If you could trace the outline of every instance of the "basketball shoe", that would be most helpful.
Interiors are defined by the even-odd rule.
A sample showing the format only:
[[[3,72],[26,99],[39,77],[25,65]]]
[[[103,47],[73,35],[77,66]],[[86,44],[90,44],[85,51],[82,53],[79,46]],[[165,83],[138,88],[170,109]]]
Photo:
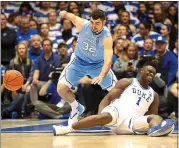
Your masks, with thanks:
[[[63,135],[70,133],[73,129],[72,130],[71,126],[66,126],[58,125],[60,126],[53,125],[53,132],[54,136]]]
[[[79,103],[78,102],[78,106],[75,111],[71,112],[71,113],[68,120],[68,125],[70,126],[74,123],[78,121],[78,119],[79,115],[80,115],[85,111],[85,107]]]
[[[167,120],[163,120],[160,124],[149,129],[149,132],[148,130],[147,135],[151,137],[155,137],[166,136],[173,132],[174,128],[174,123],[175,123],[174,121],[170,119],[165,119]]]

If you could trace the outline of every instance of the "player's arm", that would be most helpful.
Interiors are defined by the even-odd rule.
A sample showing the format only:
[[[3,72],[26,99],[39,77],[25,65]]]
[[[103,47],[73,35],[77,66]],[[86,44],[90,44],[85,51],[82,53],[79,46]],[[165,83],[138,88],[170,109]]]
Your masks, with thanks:
[[[159,97],[157,93],[155,91],[154,100],[150,106],[148,112],[149,115],[153,114],[158,115],[158,111],[159,101]]]
[[[85,19],[83,19],[77,16],[72,13],[70,13],[66,11],[61,11],[59,15],[60,15],[60,17],[70,20],[76,27],[78,31],[81,31],[83,25],[85,21]]]
[[[112,50],[113,43],[112,36],[109,36],[105,38],[103,42],[104,50],[104,64],[100,73],[98,76],[99,77],[95,77],[92,82],[92,84],[97,84],[97,83],[99,84],[103,79],[109,71],[111,67],[112,62],[113,48]]]
[[[108,105],[113,101],[118,98],[118,100],[121,94],[122,94],[126,87],[127,87],[131,84],[132,80],[133,79],[124,79],[126,78],[119,80],[116,84],[114,88],[107,94],[101,102],[98,109],[98,114],[101,113],[101,112],[103,109],[104,108]]]
[[[112,50],[113,43],[112,36],[108,36],[108,37],[104,39],[103,43],[104,49],[104,64],[101,71],[100,76],[104,76],[102,77],[106,76],[106,75],[110,69],[112,64],[113,48]]]

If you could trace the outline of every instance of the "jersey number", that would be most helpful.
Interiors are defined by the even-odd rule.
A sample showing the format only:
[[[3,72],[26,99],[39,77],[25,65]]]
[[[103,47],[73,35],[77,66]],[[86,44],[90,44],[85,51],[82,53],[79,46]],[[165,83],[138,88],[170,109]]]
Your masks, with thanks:
[[[141,101],[141,97],[140,96],[136,104],[139,105],[140,101]]]
[[[96,51],[95,47],[91,46],[89,46],[89,44],[84,41],[83,42],[83,47],[82,45],[83,50],[91,52],[91,53],[95,53],[95,49]]]

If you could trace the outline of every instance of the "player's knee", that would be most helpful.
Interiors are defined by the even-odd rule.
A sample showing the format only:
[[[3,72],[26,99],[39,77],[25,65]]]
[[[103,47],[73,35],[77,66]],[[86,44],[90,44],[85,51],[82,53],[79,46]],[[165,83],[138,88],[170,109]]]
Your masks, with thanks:
[[[112,121],[112,117],[110,113],[104,112],[105,113],[101,113],[99,117],[98,115],[99,122],[100,120],[103,126],[104,125],[110,123]]]
[[[58,84],[57,89],[58,94],[61,96],[65,94],[66,94],[69,89],[69,87],[63,84]]]
[[[162,121],[164,119],[158,115],[149,115],[147,119],[147,121],[148,123],[152,121],[153,120],[158,121]]]

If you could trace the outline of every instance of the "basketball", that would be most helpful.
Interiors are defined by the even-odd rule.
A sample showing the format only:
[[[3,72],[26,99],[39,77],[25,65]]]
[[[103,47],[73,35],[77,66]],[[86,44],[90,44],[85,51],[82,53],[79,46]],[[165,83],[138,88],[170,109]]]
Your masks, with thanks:
[[[23,84],[24,80],[23,76],[19,71],[15,70],[8,70],[5,74],[3,78],[3,83],[4,87],[8,89],[8,90],[15,91],[21,88]]]

